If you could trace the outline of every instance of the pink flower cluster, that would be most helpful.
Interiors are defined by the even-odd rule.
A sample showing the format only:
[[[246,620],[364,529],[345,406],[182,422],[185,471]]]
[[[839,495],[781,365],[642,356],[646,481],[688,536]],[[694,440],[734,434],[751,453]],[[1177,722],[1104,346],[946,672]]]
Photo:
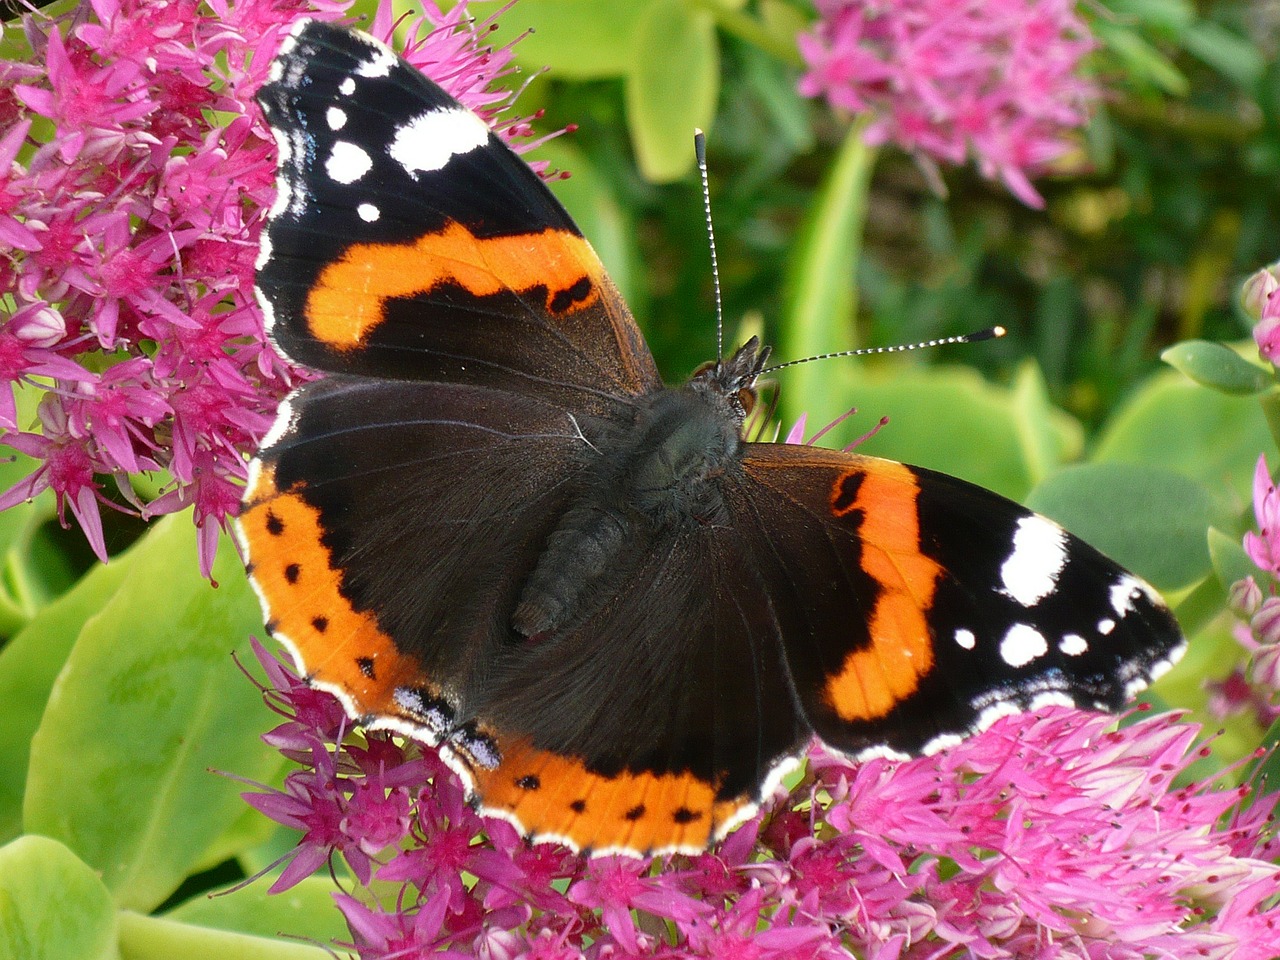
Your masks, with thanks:
[[[1165,714],[1114,729],[1111,718],[1061,708],[1007,719],[942,755],[900,763],[877,760],[855,765],[813,747],[805,780],[793,794],[706,854],[646,862],[623,857],[587,860],[557,845],[527,845],[505,821],[482,819],[466,804],[460,784],[434,753],[380,734],[354,735],[337,700],[309,688],[259,646],[269,680],[268,701],[288,719],[266,738],[299,764],[280,790],[246,794],[253,807],[303,833],[273,891],[287,888],[339,853],[361,886],[335,896],[352,932],[348,947],[365,960],[428,956],[545,960],[612,957],[809,958],[1081,957],[1120,960],[1159,956],[1271,960],[1280,954],[1275,796],[1249,797],[1249,788],[1217,789],[1209,784],[1178,785],[1196,751],[1196,728]]]
[[[1280,597],[1274,593],[1280,569],[1280,495],[1267,465],[1265,455],[1260,455],[1255,468],[1253,496],[1257,532],[1246,532],[1243,539],[1244,550],[1259,569],[1257,577],[1250,576],[1233,584],[1230,591],[1230,607],[1239,620],[1233,633],[1248,657],[1248,662],[1236,667],[1225,679],[1206,684],[1210,694],[1209,708],[1220,717],[1243,712],[1251,713],[1261,728],[1268,729],[1280,716],[1280,623]]]
[[[1247,314],[1255,320],[1253,335],[1261,357],[1274,365],[1280,364],[1280,262],[1258,271],[1246,282],[1242,291],[1242,304]]]
[[[0,61],[0,286],[9,294],[0,305],[0,442],[39,461],[38,470],[0,496],[0,510],[52,488],[62,520],[68,507],[99,557],[106,559],[100,507],[154,516],[194,506],[203,571],[211,569],[219,528],[237,508],[246,459],[270,425],[278,398],[299,378],[268,347],[251,287],[261,219],[273,196],[275,147],[252,99],[284,34],[300,15],[339,18],[351,0],[279,0],[275,2],[94,0],[57,21],[33,12],[26,17],[27,58]],[[491,122],[510,96],[488,86],[509,70],[510,50],[482,46],[486,24],[473,25],[462,2],[445,15],[431,5],[411,25],[409,58]],[[132,480],[145,472],[165,477],[160,494],[146,503]],[[386,40],[393,30],[391,3],[383,2],[371,30]],[[20,415],[13,388],[39,396],[35,417]],[[528,135],[524,121],[506,121],[505,135]]]
[[[1259,571],[1256,577],[1252,575],[1231,585],[1229,606],[1239,620],[1233,633],[1249,658],[1223,679],[1208,683],[1210,709],[1221,718],[1238,713],[1251,713],[1263,730],[1280,718],[1280,596],[1275,595],[1280,572],[1280,496],[1264,455],[1258,456],[1253,483],[1253,501],[1257,531],[1245,532],[1242,546]],[[1280,364],[1280,263],[1256,271],[1243,285],[1240,304],[1254,323],[1253,336],[1261,357],[1274,366]]]
[[[825,96],[834,109],[871,115],[865,136],[871,144],[894,143],[915,155],[931,173],[933,160],[958,165],[972,154],[986,178],[999,178],[1014,195],[1031,207],[1044,205],[1028,178],[1070,150],[1073,130],[1083,125],[1097,89],[1082,75],[1082,61],[1095,44],[1070,0],[815,0],[820,18],[811,32],[799,35],[798,47],[809,68],[798,86],[804,96]]]

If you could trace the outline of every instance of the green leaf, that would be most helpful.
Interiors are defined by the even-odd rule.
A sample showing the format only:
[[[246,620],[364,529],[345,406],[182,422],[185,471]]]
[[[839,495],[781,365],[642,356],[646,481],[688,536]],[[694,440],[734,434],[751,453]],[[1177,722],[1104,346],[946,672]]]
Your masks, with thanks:
[[[1259,452],[1275,446],[1256,399],[1224,395],[1186,380],[1172,371],[1151,378],[1107,423],[1095,449],[1093,461],[1144,464],[1177,472],[1202,483],[1207,489],[1232,493],[1235,507],[1250,502],[1253,472]]]
[[[40,554],[40,532],[43,524],[55,517],[55,499],[52,490],[45,490],[33,499],[0,512],[0,636],[12,636],[43,606],[66,589],[67,585],[61,563],[48,564]],[[26,454],[12,449],[0,460],[0,491],[6,491],[39,469],[42,463]],[[13,389],[19,424],[36,422],[42,390],[31,386],[18,386]]]
[[[222,585],[216,589],[197,572],[194,528],[187,514],[158,521],[133,550],[127,579],[85,625],[54,689],[34,740],[24,807],[26,829],[60,839],[98,870],[121,906],[147,911],[164,900],[244,811],[238,785],[209,771],[217,768],[260,780],[274,769],[279,760],[257,740],[266,719],[257,690],[235,666],[230,653],[250,661],[248,634],[261,629],[260,611],[233,549],[220,549],[212,576]]]
[[[164,915],[168,919],[185,923],[267,937],[285,935],[312,938],[323,942],[341,938],[349,933],[341,914],[336,908],[332,895],[339,889],[328,875],[308,878],[280,894],[267,894],[267,879],[238,888],[192,897]]]
[[[330,960],[335,955],[321,946],[229,931],[124,911],[120,916],[120,945],[127,960],[172,960],[176,958],[197,958],[215,960]]]
[[[1123,63],[1125,72],[1135,80],[1146,83],[1172,96],[1183,97],[1188,93],[1190,86],[1188,79],[1172,62],[1131,28],[1115,24],[1104,19],[1095,19],[1092,23],[1096,37]]]
[[[1226,589],[1236,582],[1251,575],[1261,582],[1263,575],[1245,552],[1240,537],[1232,537],[1211,526],[1207,533],[1207,545],[1213,569],[1222,587]]]
[[[1013,421],[1017,431],[1024,460],[1032,483],[1038,483],[1068,460],[1078,457],[1083,447],[1083,428],[1078,422],[1052,405],[1045,381],[1034,361],[1026,361],[1019,370],[1013,389],[1012,400]]]
[[[719,47],[712,15],[708,11],[692,8],[682,0],[657,0],[644,6],[635,37],[634,58],[626,79],[627,120],[641,173],[653,183],[671,182],[685,175],[694,165],[693,139],[695,128],[709,127],[715,115],[719,84]]]
[[[989,384],[973,370],[963,367],[910,368],[897,361],[861,375],[862,379],[845,378],[846,398],[856,402],[859,413],[822,441],[824,446],[841,446],[868,430],[883,416],[889,416],[889,423],[857,448],[857,452],[890,458],[957,476],[1019,501],[1033,485],[1020,423],[1009,390]],[[812,434],[823,421],[810,419],[808,433]],[[1065,436],[1058,445],[1068,445]]]
[[[1094,463],[1066,468],[1035,488],[1027,500],[1027,506],[1050,517],[1161,590],[1185,587],[1205,577],[1211,565],[1204,532],[1216,517],[1212,498],[1199,483],[1173,471],[1153,467],[1112,463]]]
[[[571,79],[617,78],[629,72],[634,62],[635,34],[647,4],[633,0],[523,0],[498,18],[492,41],[496,45],[506,44],[525,33],[514,48],[516,59],[531,71],[548,67],[559,76]]]
[[[1172,38],[1179,38],[1196,20],[1195,6],[1188,0],[1106,0],[1105,7],[1113,13],[1108,21],[1136,24],[1153,31],[1163,33]]]
[[[1263,394],[1259,399],[1259,406],[1266,421],[1275,445],[1280,447],[1280,391]]]
[[[815,139],[812,127],[810,105],[796,90],[794,72],[777,60],[761,52],[748,50],[742,53],[742,69],[749,87],[759,99],[766,115],[765,120],[792,154],[812,151]]]
[[[95,871],[57,841],[41,836],[24,836],[0,848],[0,956],[17,960],[118,960],[117,919],[112,898]]]
[[[1223,344],[1200,340],[1188,340],[1171,346],[1161,354],[1161,359],[1197,383],[1224,393],[1236,395],[1250,395],[1259,393],[1277,385],[1274,376],[1255,364],[1250,363],[1233,350]]]
[[[876,152],[863,142],[863,123],[855,123],[850,129],[791,248],[785,281],[784,310],[774,359],[788,361],[851,348],[854,344],[855,291],[869,184]],[[787,371],[781,407],[783,420],[788,424],[807,411],[812,431],[848,410],[847,395],[830,390],[830,385],[848,375],[852,361],[835,360],[801,365]]]
[[[1226,591],[1215,576],[1206,576],[1201,582],[1179,599],[1173,611],[1185,635],[1197,637],[1196,648],[1206,642],[1203,638],[1212,632],[1208,629],[1223,618],[1227,597]],[[1185,676],[1184,671],[1190,669],[1197,679],[1190,690],[1184,690],[1183,695],[1175,698],[1175,702],[1185,705],[1204,703],[1205,697],[1201,684],[1205,675],[1189,668],[1185,660],[1177,667],[1179,678]],[[1214,666],[1221,667],[1221,660]]]
[[[1247,92],[1254,88],[1265,72],[1266,62],[1260,50],[1246,39],[1209,20],[1202,20],[1189,29],[1182,38],[1184,48]]]
[[[7,772],[0,780],[0,839],[9,839],[22,833],[22,807],[32,740],[40,724],[52,689],[85,622],[101,609],[124,581],[131,567],[131,553],[126,553],[106,565],[97,565],[69,592],[45,608],[0,651],[0,717],[0,768]]]

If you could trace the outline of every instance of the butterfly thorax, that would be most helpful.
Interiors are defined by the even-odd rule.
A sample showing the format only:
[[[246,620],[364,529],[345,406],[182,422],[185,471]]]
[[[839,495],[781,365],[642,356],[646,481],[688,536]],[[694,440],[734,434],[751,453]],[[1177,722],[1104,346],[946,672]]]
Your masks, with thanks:
[[[742,425],[754,399],[752,386],[768,350],[760,351],[754,338],[730,359],[702,367],[683,387],[660,389],[636,401],[631,419],[599,427],[597,436],[584,435],[584,466],[578,479],[578,495],[556,526],[524,588],[512,624],[523,637],[542,638],[582,619],[610,599],[603,589],[604,582],[618,583],[618,571],[636,564],[662,536],[726,524],[729,515],[723,498],[724,477],[738,469]]]

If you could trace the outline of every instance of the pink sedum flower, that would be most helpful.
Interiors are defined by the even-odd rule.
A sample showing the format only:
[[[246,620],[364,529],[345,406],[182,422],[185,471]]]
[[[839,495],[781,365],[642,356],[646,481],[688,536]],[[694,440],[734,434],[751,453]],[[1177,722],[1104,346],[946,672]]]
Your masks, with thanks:
[[[1274,365],[1280,363],[1280,264],[1274,264],[1255,273],[1245,284],[1241,293],[1241,302],[1245,311],[1255,322],[1253,335],[1261,357]]]
[[[1061,708],[1010,717],[938,756],[854,764],[815,745],[808,754],[808,773],[791,795],[733,833],[711,853],[646,861],[621,857],[587,859],[555,844],[527,845],[506,821],[481,819],[465,801],[461,784],[432,750],[378,733],[351,733],[307,686],[258,646],[272,688],[267,696],[287,721],[269,736],[304,766],[287,778],[284,792],[265,788],[248,796],[255,807],[304,832],[296,854],[272,889],[283,889],[320,864],[326,842],[349,863],[360,884],[335,896],[352,932],[347,948],[365,960],[424,955],[518,958],[693,957],[786,960],[851,958],[1127,958],[1200,956],[1264,960],[1280,955],[1280,871],[1273,813],[1277,797],[1183,781],[1188,765],[1204,753],[1194,745],[1198,729],[1172,715],[1131,718],[1120,730],[1108,716]],[[404,797],[411,797],[408,839],[397,825],[380,833],[367,825],[401,824]]]
[[[972,156],[984,176],[998,180],[1027,205],[1041,208],[1043,201],[1028,179],[1072,149],[1074,131],[1086,122],[1089,103],[1098,93],[1082,72],[1082,61],[1095,45],[1072,0],[897,0],[891,3],[874,0],[816,0],[819,20],[812,30],[796,39],[807,69],[798,86],[803,96],[824,97],[834,109],[871,116],[865,137],[872,145],[894,143],[930,166],[936,161],[957,165]]]
[[[1250,558],[1260,569],[1273,576],[1280,573],[1280,496],[1273,481],[1264,455],[1260,455],[1256,465],[1253,487],[1253,503],[1258,532],[1247,532],[1244,537],[1244,547]]]
[[[61,19],[30,12],[25,20],[32,47],[25,61],[0,60],[0,83],[12,108],[0,128],[0,242],[9,251],[0,266],[11,301],[0,307],[0,442],[39,461],[32,474],[0,496],[1,509],[51,488],[64,523],[70,511],[100,558],[107,559],[99,511],[105,506],[150,517],[194,506],[202,571],[211,570],[219,533],[238,506],[248,455],[271,425],[278,399],[301,378],[267,347],[252,285],[261,219],[273,199],[275,146],[252,99],[282,38],[299,17],[341,18],[351,0],[281,0],[275,3],[94,0]],[[406,22],[410,59],[509,137],[530,134],[527,122],[502,118],[511,96],[492,84],[511,71],[511,49],[484,46],[488,23],[474,24],[464,1],[443,12],[431,4]],[[159,496],[144,504],[131,479],[146,472],[166,477]],[[36,422],[22,422],[14,388],[40,393]],[[396,27],[390,2],[382,2],[370,29],[385,41]]]

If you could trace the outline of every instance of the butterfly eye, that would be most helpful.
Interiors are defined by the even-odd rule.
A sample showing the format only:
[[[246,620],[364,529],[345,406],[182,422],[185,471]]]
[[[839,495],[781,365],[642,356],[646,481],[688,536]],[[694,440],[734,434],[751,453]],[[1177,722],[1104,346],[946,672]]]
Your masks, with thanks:
[[[751,414],[757,401],[757,395],[755,390],[751,388],[742,388],[737,391],[737,397],[740,404],[745,415]]]

